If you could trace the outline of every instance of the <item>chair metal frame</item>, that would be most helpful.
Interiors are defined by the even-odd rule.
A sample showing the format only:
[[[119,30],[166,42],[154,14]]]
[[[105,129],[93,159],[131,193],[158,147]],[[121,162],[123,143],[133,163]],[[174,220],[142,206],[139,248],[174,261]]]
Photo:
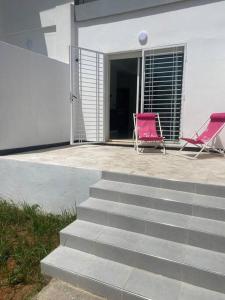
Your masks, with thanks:
[[[220,149],[216,148],[213,144],[213,143],[215,139],[218,135],[224,128],[225,126],[225,122],[224,125],[218,130],[215,133],[206,143],[202,144],[193,144],[187,141],[186,141],[182,147],[179,151],[180,152],[182,152],[188,144],[190,144],[194,145],[199,148],[200,148],[200,150],[194,157],[190,157],[186,155],[183,154],[182,156],[189,159],[197,159],[198,157],[204,150],[208,152],[211,150],[212,150],[224,156],[225,154],[225,148],[223,147]],[[210,119],[209,117],[205,123],[197,130],[191,138],[192,139],[198,138],[199,136],[199,132],[201,132],[204,127],[209,123]]]
[[[166,154],[165,139],[163,135],[163,130],[162,132],[161,124],[160,120],[159,115],[158,113],[155,113],[157,117],[158,123],[159,124],[160,136],[163,139],[160,141],[155,140],[151,141],[145,141],[139,140],[138,135],[138,131],[136,113],[134,113],[133,116],[134,127],[133,136],[134,148],[137,152],[138,154],[143,153],[143,151],[141,152],[139,148],[142,144],[147,143],[145,144],[151,143],[155,143],[155,149],[160,145],[162,145],[163,149],[163,153],[164,155]]]

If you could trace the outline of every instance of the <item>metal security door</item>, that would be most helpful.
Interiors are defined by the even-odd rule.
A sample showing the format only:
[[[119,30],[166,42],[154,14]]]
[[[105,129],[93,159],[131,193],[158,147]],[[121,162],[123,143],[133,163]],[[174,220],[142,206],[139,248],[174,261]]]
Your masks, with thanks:
[[[78,144],[98,142],[104,142],[104,112],[105,78],[105,58],[103,53],[98,52],[82,48],[71,47],[70,56],[71,76],[71,125],[70,144]]]
[[[142,63],[142,86],[141,109],[142,112],[152,112],[159,113],[163,134],[166,140],[171,142],[175,142],[179,140],[180,130],[182,98],[183,80],[184,58],[184,46],[176,46],[176,47],[147,50],[143,50]]]

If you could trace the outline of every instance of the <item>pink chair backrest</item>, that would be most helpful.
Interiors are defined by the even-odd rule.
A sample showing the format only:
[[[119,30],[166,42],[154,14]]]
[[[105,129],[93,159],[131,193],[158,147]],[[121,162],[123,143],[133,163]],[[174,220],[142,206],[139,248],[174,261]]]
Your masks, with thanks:
[[[153,113],[138,113],[140,114],[136,114],[136,123],[138,134],[138,138],[143,139],[141,138],[158,137],[157,129],[156,128],[156,124],[157,114]]]
[[[213,113],[210,117],[210,121],[206,129],[197,139],[198,140],[205,142],[205,143],[211,140],[216,134],[220,132],[225,124],[225,113]]]

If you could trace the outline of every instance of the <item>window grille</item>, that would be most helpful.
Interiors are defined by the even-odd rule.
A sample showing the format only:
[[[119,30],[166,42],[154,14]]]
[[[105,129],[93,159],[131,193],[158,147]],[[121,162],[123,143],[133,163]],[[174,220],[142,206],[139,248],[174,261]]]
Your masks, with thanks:
[[[84,0],[75,0],[75,5],[79,5],[84,3]]]
[[[89,2],[96,1],[94,0],[74,0],[75,5],[78,5],[83,4]]]
[[[166,140],[175,142],[179,139],[180,131],[182,96],[183,75],[184,59],[184,47],[177,47],[168,49],[152,50],[145,53],[144,96],[144,112],[152,112],[159,113],[163,132]]]

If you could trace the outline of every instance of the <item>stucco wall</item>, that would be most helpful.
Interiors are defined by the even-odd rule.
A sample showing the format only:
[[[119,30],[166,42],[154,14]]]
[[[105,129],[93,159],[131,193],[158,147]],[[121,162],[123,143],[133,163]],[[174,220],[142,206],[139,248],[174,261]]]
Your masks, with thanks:
[[[225,74],[225,20],[224,16],[225,6],[225,1],[208,1],[197,0],[193,1],[185,1],[175,4],[171,4],[120,15],[102,18],[77,23],[78,39],[79,46],[109,53],[136,50],[142,48],[138,42],[138,33],[145,29],[149,34],[149,43],[143,48],[147,48],[177,44],[186,44],[186,57],[184,87],[184,97],[182,117],[182,134],[189,136],[208,116],[212,112],[221,111],[225,111],[225,86],[224,82]],[[225,144],[225,132],[223,135],[223,141]]]
[[[73,20],[71,17],[71,10],[74,11],[71,7],[72,0],[22,0],[18,1],[12,0],[2,0],[2,11],[4,16],[3,23],[3,33],[0,32],[0,40],[22,47],[58,60],[64,62],[69,62],[69,47],[71,39],[71,23]]]
[[[187,49],[187,57],[185,85],[185,100],[183,104],[183,114],[182,123],[184,135],[189,136],[193,131],[199,127],[203,121],[207,119],[212,112],[225,112],[225,101],[224,97],[225,93],[225,86],[224,82],[225,76],[225,38],[220,38],[198,39],[189,42]],[[225,129],[223,131],[218,139],[218,145],[221,141],[225,147]]]
[[[0,150],[63,142],[69,141],[70,114],[69,101],[69,65],[53,60],[45,56],[37,54],[27,50],[0,42]]]
[[[89,187],[101,179],[101,171],[53,165],[25,162],[0,158],[0,179],[1,183],[0,188],[0,197],[4,199],[11,200],[17,203],[21,203],[25,202],[31,205],[37,204],[46,211],[54,213],[60,213],[66,209],[73,209],[78,205],[89,197]]]

